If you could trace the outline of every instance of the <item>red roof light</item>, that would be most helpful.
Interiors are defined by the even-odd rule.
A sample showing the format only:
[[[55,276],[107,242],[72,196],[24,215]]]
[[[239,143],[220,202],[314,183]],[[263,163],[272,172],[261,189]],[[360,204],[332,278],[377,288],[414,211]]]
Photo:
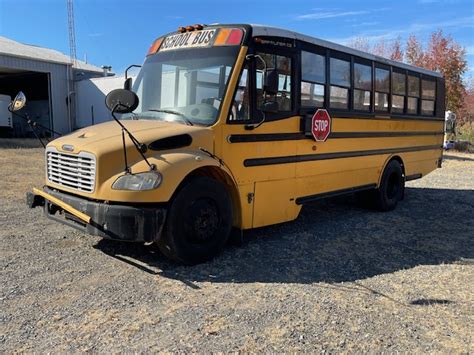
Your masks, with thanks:
[[[230,33],[226,41],[226,45],[239,45],[241,42],[243,34],[243,31],[240,29],[233,29]]]

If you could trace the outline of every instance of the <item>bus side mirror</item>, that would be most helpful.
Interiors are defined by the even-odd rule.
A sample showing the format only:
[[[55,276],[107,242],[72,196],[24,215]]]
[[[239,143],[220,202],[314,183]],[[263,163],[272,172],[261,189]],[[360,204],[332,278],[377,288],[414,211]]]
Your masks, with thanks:
[[[132,78],[130,77],[126,79],[124,83],[124,89],[127,90],[131,91],[132,87]]]
[[[17,111],[21,109],[25,106],[26,102],[26,98],[25,94],[21,91],[19,91],[15,98],[13,100],[8,107],[8,110],[11,112]]]
[[[127,90],[123,89],[115,89],[110,92],[106,97],[105,103],[108,109],[113,113],[115,112],[120,113],[128,113],[133,111],[137,108],[139,103],[139,99],[137,95],[132,91]]]
[[[271,69],[266,69],[264,73],[264,84],[263,89],[266,94],[271,95],[276,95],[278,92],[278,84],[279,78],[278,71],[273,68],[269,68]]]
[[[270,101],[263,103],[261,107],[261,111],[262,111],[265,113],[278,113],[279,109],[279,106],[277,101]]]

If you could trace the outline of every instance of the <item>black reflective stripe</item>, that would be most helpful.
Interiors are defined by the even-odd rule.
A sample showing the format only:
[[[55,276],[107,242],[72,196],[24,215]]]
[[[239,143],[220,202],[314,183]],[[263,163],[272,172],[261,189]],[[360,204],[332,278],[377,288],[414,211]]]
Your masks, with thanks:
[[[299,140],[307,138],[303,133],[298,132],[296,133],[287,133],[253,134],[242,134],[232,135],[228,136],[228,141],[231,143],[255,142],[277,141],[294,140]]]
[[[347,112],[334,112],[334,111],[329,114],[335,119],[339,118],[350,119],[365,119],[373,121],[374,120],[406,121],[404,120],[408,120],[413,121],[413,120],[426,122],[427,121],[444,122],[446,118],[442,117],[422,116],[418,116],[414,115],[412,116],[408,115],[386,114],[381,113]]]
[[[382,132],[333,132],[330,134],[328,139],[351,138],[371,138],[417,136],[439,136],[444,135],[444,132],[438,131],[420,131],[398,132],[389,131],[389,132],[384,131]],[[228,143],[246,143],[259,142],[282,141],[312,139],[312,136],[308,135],[308,136],[298,132],[299,133],[287,133],[265,134],[241,134],[228,136]]]
[[[312,195],[301,197],[296,198],[295,203],[299,205],[302,204],[326,198],[339,196],[366,190],[375,189],[377,185],[375,184],[370,184],[344,189]]]
[[[360,151],[342,152],[328,153],[293,156],[270,157],[266,158],[253,158],[244,160],[244,166],[248,167],[281,164],[301,162],[335,159],[355,157],[378,155],[395,153],[412,152],[428,150],[442,149],[442,146],[438,145],[432,145],[428,146],[408,147],[383,149]]]
[[[356,138],[393,137],[416,136],[433,136],[444,135],[444,132],[438,131],[408,131],[404,132],[402,131],[396,132],[392,131],[384,132],[334,132],[330,134],[329,138]]]
[[[417,179],[420,179],[422,176],[423,175],[419,173],[417,174],[409,175],[405,177],[405,181],[409,181]]]

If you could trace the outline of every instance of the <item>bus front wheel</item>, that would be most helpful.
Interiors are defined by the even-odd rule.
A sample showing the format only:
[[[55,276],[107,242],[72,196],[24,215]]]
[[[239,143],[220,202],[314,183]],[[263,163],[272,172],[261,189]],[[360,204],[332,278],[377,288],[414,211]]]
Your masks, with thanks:
[[[232,207],[230,198],[226,189],[219,181],[206,177],[195,177],[188,182],[177,194],[171,203],[162,235],[157,245],[164,255],[178,262],[190,265],[204,262],[212,258],[222,250],[230,234],[232,223]]]
[[[392,160],[387,165],[383,173],[381,183],[379,187],[375,192],[375,205],[378,210],[383,211],[390,211],[396,208],[398,201],[403,200],[405,186],[402,168],[400,164],[397,160]]]

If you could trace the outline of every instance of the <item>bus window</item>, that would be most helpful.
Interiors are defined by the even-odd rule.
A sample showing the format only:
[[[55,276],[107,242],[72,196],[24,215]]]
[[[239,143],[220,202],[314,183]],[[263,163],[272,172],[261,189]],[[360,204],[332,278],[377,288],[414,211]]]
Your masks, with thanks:
[[[242,72],[236,93],[233,105],[232,104],[229,120],[250,120],[249,103],[249,84],[248,65],[247,63]]]
[[[360,64],[355,62],[354,67],[354,109],[362,111],[370,111],[371,92],[372,84],[372,66]]]
[[[388,111],[388,97],[390,85],[390,74],[389,70],[384,69],[380,68],[376,68],[375,71],[375,111]]]
[[[406,84],[406,74],[403,73],[393,72],[392,77],[392,106],[392,113],[403,113],[405,106]]]
[[[257,53],[265,62],[265,66],[261,60],[256,60],[256,83],[257,107],[261,107],[264,101],[262,85],[263,81],[263,71],[264,69],[276,68],[279,74],[278,93],[275,95],[267,95],[266,100],[269,101],[275,100],[274,101],[278,102],[279,111],[288,112],[292,110],[291,79],[291,58],[286,56],[277,55],[265,53]]]
[[[343,60],[334,58],[330,58],[330,80],[331,84],[330,91],[330,107],[340,109],[348,109],[348,104],[350,81],[350,62]]]
[[[301,106],[312,107],[323,107],[324,103],[324,88],[326,73],[325,56],[304,51],[302,51],[301,62],[301,69],[302,73],[301,84]]]
[[[408,75],[408,98],[407,113],[413,114],[417,114],[418,112],[418,100],[420,92],[420,81],[418,77],[410,75]]]
[[[435,81],[431,80],[424,80],[423,78],[422,83],[422,98],[421,111],[422,115],[430,115],[430,116],[434,115],[435,101],[435,95],[436,85]]]

